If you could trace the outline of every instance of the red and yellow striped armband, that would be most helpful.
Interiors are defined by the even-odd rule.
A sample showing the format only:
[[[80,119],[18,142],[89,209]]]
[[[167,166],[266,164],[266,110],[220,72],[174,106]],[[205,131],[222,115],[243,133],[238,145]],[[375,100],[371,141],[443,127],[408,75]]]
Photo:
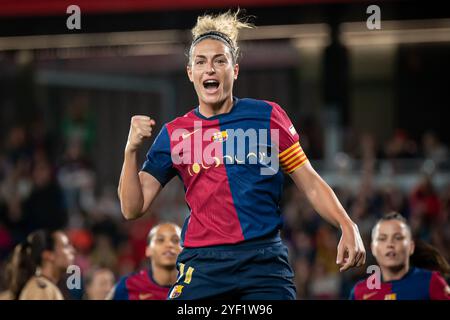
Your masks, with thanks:
[[[279,154],[279,160],[282,167],[285,172],[289,174],[293,172],[298,168],[302,166],[307,162],[307,158],[300,145],[299,142],[297,142]]]

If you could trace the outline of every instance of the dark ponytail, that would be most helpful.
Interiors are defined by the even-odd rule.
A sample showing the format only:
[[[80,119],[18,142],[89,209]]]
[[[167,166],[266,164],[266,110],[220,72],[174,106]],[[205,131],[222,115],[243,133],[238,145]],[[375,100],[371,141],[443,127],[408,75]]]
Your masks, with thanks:
[[[414,253],[410,258],[410,264],[415,267],[426,269],[433,271],[438,271],[445,277],[450,276],[450,268],[449,264],[444,256],[433,246],[419,239],[414,239],[415,247]],[[403,222],[408,228],[411,234],[410,227],[406,219],[399,213],[395,212],[391,212],[379,219],[372,231],[372,238],[373,238],[376,226],[383,221],[393,220],[397,220]]]
[[[433,246],[420,240],[415,240],[415,249],[413,254],[410,258],[411,265],[417,267],[440,272],[444,277],[448,277],[450,274],[450,266],[445,257]]]
[[[38,267],[42,265],[42,253],[47,250],[52,251],[54,250],[55,242],[53,237],[53,233],[43,230],[39,230],[30,234],[25,241],[19,244],[15,247],[11,262],[10,263],[10,271],[9,288],[15,300],[19,298],[21,292],[30,278],[35,274]]]

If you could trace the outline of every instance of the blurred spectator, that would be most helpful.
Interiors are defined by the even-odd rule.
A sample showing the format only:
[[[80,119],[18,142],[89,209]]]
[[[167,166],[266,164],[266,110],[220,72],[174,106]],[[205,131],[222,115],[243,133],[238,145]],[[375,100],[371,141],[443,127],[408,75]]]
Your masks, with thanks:
[[[427,175],[423,175],[418,185],[413,189],[410,200],[411,210],[411,214],[417,216],[424,218],[423,222],[427,225],[423,226],[426,228],[432,224],[440,221],[441,217],[441,205],[439,197],[432,183],[431,177]]]
[[[99,234],[96,238],[94,247],[90,258],[92,265],[101,265],[105,267],[114,271],[116,270],[117,262],[117,258],[116,251],[113,246],[112,241],[110,237],[104,234]]]
[[[293,266],[295,277],[294,282],[296,286],[297,290],[297,299],[305,299],[309,297],[309,291],[308,293],[309,286],[309,282],[311,275],[311,264],[309,260],[305,257],[300,257],[294,261]]]
[[[117,190],[113,185],[109,185],[102,188],[101,193],[96,202],[95,208],[93,213],[98,216],[110,218],[118,221],[122,221],[122,215],[120,206],[120,202],[118,200],[117,194]]]
[[[382,189],[383,203],[384,204],[380,212],[391,212],[393,211],[398,212],[404,217],[408,218],[410,214],[409,209],[408,199],[404,194],[397,186],[393,185],[388,185]]]
[[[50,163],[45,160],[42,160],[34,164],[32,171],[33,187],[30,195],[25,201],[23,206],[25,223],[29,232],[40,228],[44,228],[49,230],[64,229],[68,219],[66,207],[63,196],[63,191],[55,179]]]
[[[94,208],[95,204],[94,190],[95,186],[95,174],[89,160],[84,156],[81,142],[77,140],[72,140],[67,146],[66,152],[58,171],[58,180],[64,191],[64,196],[68,206],[70,219],[69,225],[72,227],[82,227],[83,217],[85,215]]]
[[[322,224],[318,230],[316,234],[316,260],[324,269],[325,273],[337,273],[338,271],[336,267],[337,247],[338,240],[337,233],[330,225],[326,224]]]
[[[82,273],[86,273],[91,269],[91,265],[90,254],[92,250],[94,243],[94,239],[95,235],[89,230],[85,229],[71,229],[68,231],[68,235],[71,242],[76,250],[77,253],[74,264],[80,267]]]
[[[423,135],[422,140],[422,151],[425,158],[432,160],[438,165],[449,159],[449,151],[447,147],[439,141],[439,139],[434,132],[428,131]]]
[[[14,165],[19,159],[30,159],[32,151],[31,150],[28,142],[26,128],[23,126],[15,126],[10,129],[8,134],[6,138],[5,149],[7,158],[10,163]]]
[[[23,208],[23,204],[29,197],[33,187],[32,176],[31,178],[30,160],[27,158],[19,158],[14,165],[5,170],[4,180],[0,182],[0,222],[3,222],[8,229],[15,243],[17,243],[24,239],[27,233],[26,227],[24,225]]]
[[[62,123],[62,128],[65,144],[70,146],[72,143],[79,144],[81,147],[83,154],[91,154],[95,137],[95,123],[93,115],[89,107],[89,99],[87,94],[79,93],[72,96]]]
[[[313,260],[315,253],[315,248],[313,244],[313,240],[311,238],[307,233],[302,230],[297,231],[293,232],[292,237],[293,245],[292,250],[292,254],[297,258],[305,258],[309,261]]]
[[[112,289],[114,285],[115,281],[114,274],[110,269],[104,268],[92,268],[88,273],[85,279],[85,300],[105,300],[108,294]]]
[[[385,153],[388,158],[410,158],[418,155],[418,148],[416,143],[414,140],[410,139],[406,131],[399,129],[397,129],[394,135],[391,140],[386,143]]]
[[[381,156],[379,147],[378,143],[374,134],[370,132],[364,132],[359,134],[353,130],[347,132],[345,138],[345,148],[351,156],[357,159],[368,160],[373,161]]]
[[[333,299],[337,299],[339,296],[341,283],[340,282],[340,277],[335,273],[330,273],[326,271],[327,267],[322,261],[318,260],[312,267],[312,271],[310,288],[311,298],[314,299],[326,300]]]

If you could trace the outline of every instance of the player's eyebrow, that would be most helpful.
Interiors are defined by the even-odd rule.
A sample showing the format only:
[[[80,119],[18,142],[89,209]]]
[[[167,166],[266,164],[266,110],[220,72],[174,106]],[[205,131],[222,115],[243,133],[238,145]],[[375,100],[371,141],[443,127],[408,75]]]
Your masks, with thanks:
[[[220,56],[226,57],[225,54],[221,53],[219,54],[217,54],[213,56],[213,60],[214,59],[218,57],[222,57]],[[207,57],[203,55],[196,55],[195,58],[196,59],[198,58],[203,59],[207,59]]]

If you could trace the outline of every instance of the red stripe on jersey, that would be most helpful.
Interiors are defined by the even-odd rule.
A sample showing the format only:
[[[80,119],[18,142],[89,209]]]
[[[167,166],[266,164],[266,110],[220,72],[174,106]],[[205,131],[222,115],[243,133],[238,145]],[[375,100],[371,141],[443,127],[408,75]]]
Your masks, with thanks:
[[[223,159],[223,141],[213,141],[212,137],[203,136],[206,132],[217,133],[221,132],[218,120],[203,120],[195,116],[192,111],[187,117],[179,118],[167,125],[169,137],[175,129],[183,128],[190,132],[195,132],[194,122],[201,122],[202,142],[194,144],[193,140],[191,144],[192,150],[186,151],[193,153],[199,149],[203,150],[212,144],[218,144],[217,152],[210,155],[212,159],[205,159],[197,160],[192,156],[192,163],[174,165],[181,176],[186,189],[185,199],[191,210],[191,213],[184,238],[184,247],[198,247],[241,242],[244,238],[237,212],[233,200],[226,170]],[[171,151],[178,142],[171,140]],[[194,138],[195,134],[189,137]]]

